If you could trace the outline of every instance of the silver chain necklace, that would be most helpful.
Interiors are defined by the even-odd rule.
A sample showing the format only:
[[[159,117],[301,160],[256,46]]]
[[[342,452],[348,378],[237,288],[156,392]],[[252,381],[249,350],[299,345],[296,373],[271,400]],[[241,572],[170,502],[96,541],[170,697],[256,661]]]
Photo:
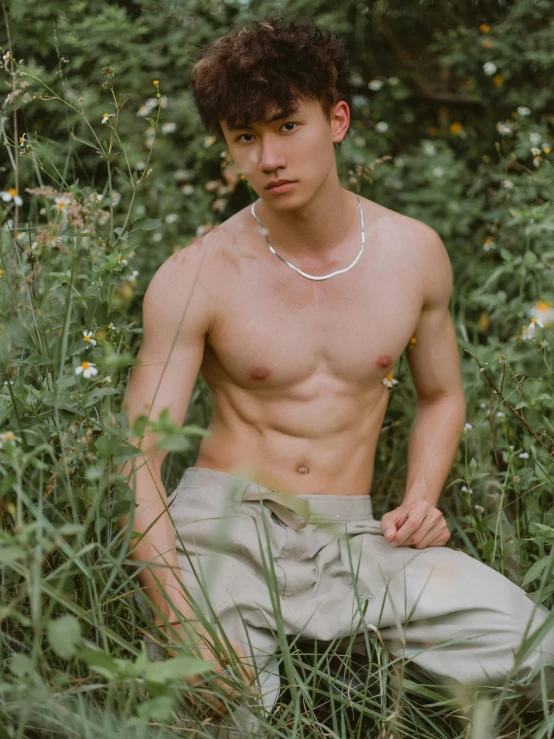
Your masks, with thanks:
[[[306,273],[301,270],[280,256],[269,242],[266,229],[264,231],[266,242],[270,251],[283,262],[301,275],[309,279],[316,280],[323,280],[348,271],[353,268],[360,258],[364,250],[365,244],[365,229],[363,213],[359,197],[354,193],[357,200],[360,214],[361,226],[361,247],[359,253],[350,265],[343,269],[321,276],[314,276]],[[263,223],[257,215],[255,211],[255,203],[253,203],[251,210],[253,216],[264,229]]]

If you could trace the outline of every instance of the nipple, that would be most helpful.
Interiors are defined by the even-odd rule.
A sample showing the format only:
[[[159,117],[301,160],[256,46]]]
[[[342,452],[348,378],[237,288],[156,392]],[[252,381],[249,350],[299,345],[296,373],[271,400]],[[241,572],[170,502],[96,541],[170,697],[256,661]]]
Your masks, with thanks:
[[[268,378],[270,374],[270,370],[264,367],[258,367],[251,371],[251,378],[255,380],[264,380]]]
[[[392,358],[388,355],[384,355],[377,360],[377,365],[384,368],[388,367],[392,362]]]

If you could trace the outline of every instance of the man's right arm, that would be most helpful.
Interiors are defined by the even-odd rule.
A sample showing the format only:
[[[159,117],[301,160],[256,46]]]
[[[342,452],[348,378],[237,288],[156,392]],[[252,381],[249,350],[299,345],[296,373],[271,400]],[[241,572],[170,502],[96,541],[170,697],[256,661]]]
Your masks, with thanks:
[[[122,409],[127,414],[130,429],[138,415],[144,414],[156,421],[161,410],[167,408],[171,419],[180,428],[184,422],[190,399],[203,357],[206,336],[213,325],[213,304],[200,279],[206,271],[207,246],[203,246],[202,241],[196,241],[165,260],[152,279],[143,299],[143,340],[132,371]],[[134,531],[142,533],[151,526],[142,539],[131,539],[130,557],[140,563],[149,562],[137,575],[143,590],[164,615],[154,614],[156,623],[164,623],[164,618],[175,620],[175,612],[153,575],[154,570],[172,602],[175,610],[187,618],[194,618],[194,613],[183,592],[175,545],[175,536],[172,523],[166,510],[167,498],[161,479],[161,467],[167,452],[156,447],[157,434],[145,433],[141,439],[133,437],[129,440],[141,453],[120,467],[122,475],[130,474],[129,482],[135,493]],[[118,523],[119,528],[127,527],[129,516],[124,516]]]

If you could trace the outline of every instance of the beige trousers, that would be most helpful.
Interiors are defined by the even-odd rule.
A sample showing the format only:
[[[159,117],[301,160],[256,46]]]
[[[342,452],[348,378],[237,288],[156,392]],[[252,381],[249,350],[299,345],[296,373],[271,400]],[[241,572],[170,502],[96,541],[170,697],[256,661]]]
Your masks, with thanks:
[[[176,535],[178,559],[184,583],[208,615],[207,599],[229,639],[239,640],[257,668],[262,706],[271,713],[279,692],[278,628],[303,640],[350,640],[353,653],[366,651],[366,635],[378,636],[393,657],[407,658],[426,670],[442,685],[499,686],[508,680],[523,686],[533,696],[542,668],[554,687],[554,617],[541,605],[535,605],[522,589],[495,570],[463,552],[446,547],[392,547],[383,536],[379,521],[372,516],[371,496],[317,495],[291,496],[226,473],[192,466],[185,472],[169,503]],[[532,634],[548,618],[544,633],[513,675],[509,675],[525,632]],[[230,720],[241,736],[256,724],[247,710],[239,710]]]

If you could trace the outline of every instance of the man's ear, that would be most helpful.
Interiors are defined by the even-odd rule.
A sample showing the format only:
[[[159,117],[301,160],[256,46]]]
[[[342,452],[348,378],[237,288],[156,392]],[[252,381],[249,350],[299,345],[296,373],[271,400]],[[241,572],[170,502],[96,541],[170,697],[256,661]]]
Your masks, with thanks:
[[[350,122],[350,112],[348,104],[344,100],[340,100],[334,107],[331,118],[331,123],[332,141],[335,143],[341,143],[348,130]]]

